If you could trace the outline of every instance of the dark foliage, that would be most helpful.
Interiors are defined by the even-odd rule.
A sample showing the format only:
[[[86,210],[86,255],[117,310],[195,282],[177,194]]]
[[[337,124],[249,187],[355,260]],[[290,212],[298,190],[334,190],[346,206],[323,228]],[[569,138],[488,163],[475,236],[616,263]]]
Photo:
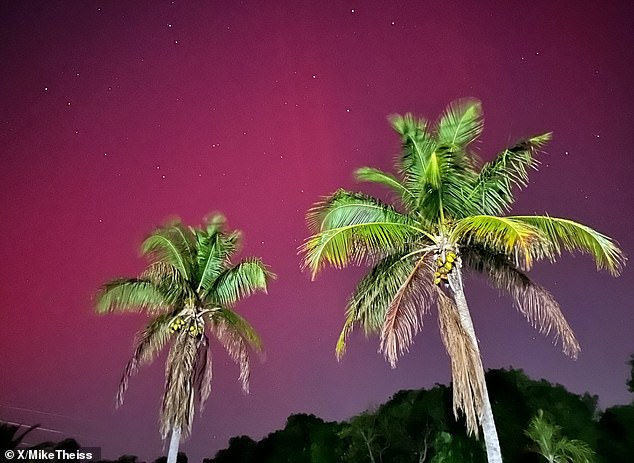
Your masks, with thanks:
[[[313,415],[296,414],[289,417],[284,428],[256,441],[247,436],[232,437],[227,448],[218,451],[213,458],[205,459],[202,463],[338,463],[367,462],[380,463],[397,462],[401,463],[486,462],[486,457],[482,442],[467,436],[462,418],[455,420],[452,408],[452,391],[450,387],[438,385],[429,390],[406,390],[398,392],[384,404],[339,423],[325,421]],[[548,421],[560,427],[567,438],[584,441],[595,451],[597,463],[613,463],[630,462],[634,451],[634,403],[612,407],[600,412],[597,407],[597,396],[571,394],[563,386],[529,378],[520,370],[490,370],[486,377],[505,461],[524,463],[540,463],[539,456],[532,452],[532,444],[524,433],[530,420],[541,409]],[[0,423],[0,444],[3,449],[18,447],[21,435],[18,427]],[[56,444],[48,442],[30,448],[47,449],[63,448],[70,451],[80,447],[72,438]],[[137,463],[137,457],[124,454],[117,463]],[[179,452],[178,463],[187,463],[186,455]],[[166,459],[162,456],[153,463],[165,463]]]

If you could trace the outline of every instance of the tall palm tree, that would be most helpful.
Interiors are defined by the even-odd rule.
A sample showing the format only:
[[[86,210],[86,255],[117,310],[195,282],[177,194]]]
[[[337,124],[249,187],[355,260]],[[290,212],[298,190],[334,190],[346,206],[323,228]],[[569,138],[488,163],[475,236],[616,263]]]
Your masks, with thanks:
[[[116,279],[104,285],[98,293],[96,307],[98,312],[134,311],[146,313],[151,318],[146,327],[137,333],[133,355],[125,368],[117,394],[117,407],[122,404],[130,377],[136,373],[140,365],[151,363],[166,344],[170,344],[165,370],[165,384],[160,415],[160,432],[163,440],[171,433],[168,457],[168,463],[175,462],[181,437],[186,438],[191,431],[195,407],[203,408],[211,392],[212,360],[209,335],[218,339],[239,366],[243,390],[248,393],[249,375],[249,347],[261,351],[261,342],[254,328],[233,309],[237,301],[259,290],[266,292],[268,283],[274,276],[259,259],[249,258],[232,265],[230,258],[239,250],[240,232],[225,232],[225,218],[215,214],[207,220],[204,228],[187,227],[176,221],[153,231],[142,243],[141,252],[149,259],[149,265],[140,277]]]
[[[482,426],[489,462],[502,461],[478,346],[463,287],[463,269],[485,273],[495,286],[509,293],[519,311],[544,334],[553,333],[555,341],[560,341],[566,354],[576,357],[580,347],[558,304],[549,292],[531,280],[527,273],[535,261],[546,259],[553,261],[564,251],[580,251],[593,257],[598,267],[618,275],[625,261],[623,254],[610,238],[586,226],[567,219],[544,216],[505,216],[514,202],[514,190],[528,185],[528,171],[537,167],[536,155],[550,138],[550,132],[523,140],[499,153],[493,161],[482,164],[470,148],[483,130],[482,107],[477,100],[465,99],[450,103],[435,125],[408,115],[390,117],[392,127],[401,137],[402,151],[395,161],[396,175],[365,166],[356,171],[356,179],[387,186],[396,197],[393,205],[364,194],[339,190],[314,206],[306,217],[313,233],[299,250],[304,255],[303,266],[311,270],[313,278],[327,264],[340,269],[350,264],[369,263],[373,268],[359,283],[347,305],[345,322],[335,350],[339,358],[343,355],[347,338],[354,327],[361,326],[367,333],[380,332],[380,349],[394,368],[399,356],[407,351],[422,324],[422,316],[437,304],[442,338],[451,360],[454,389],[454,412],[462,410],[469,433],[478,436],[478,425]]]

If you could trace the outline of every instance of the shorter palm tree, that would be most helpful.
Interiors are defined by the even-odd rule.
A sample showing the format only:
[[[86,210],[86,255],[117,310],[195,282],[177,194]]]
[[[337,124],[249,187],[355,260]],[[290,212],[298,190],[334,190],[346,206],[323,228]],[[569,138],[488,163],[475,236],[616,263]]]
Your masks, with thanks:
[[[543,457],[550,463],[588,463],[593,462],[594,452],[586,442],[574,439],[569,439],[561,435],[561,428],[549,422],[544,416],[543,410],[540,409],[537,414],[531,420],[525,433],[535,444],[533,451]]]
[[[175,462],[181,436],[185,439],[191,431],[195,407],[203,408],[211,392],[212,360],[209,335],[217,338],[240,368],[239,378],[244,391],[248,393],[249,375],[249,347],[261,352],[261,341],[253,327],[232,308],[239,300],[257,291],[266,291],[268,282],[275,277],[259,259],[249,258],[232,265],[230,258],[239,250],[240,232],[225,232],[225,218],[220,215],[214,215],[207,220],[204,228],[187,227],[176,221],[157,229],[144,240],[140,251],[149,259],[149,265],[140,277],[116,279],[104,285],[98,293],[96,307],[98,312],[132,311],[146,313],[151,318],[146,327],[137,333],[133,355],[125,368],[117,394],[117,406],[122,405],[130,377],[136,373],[140,365],[151,363],[165,346],[170,343],[165,370],[165,384],[160,415],[160,433],[164,440],[171,433],[168,462]]]

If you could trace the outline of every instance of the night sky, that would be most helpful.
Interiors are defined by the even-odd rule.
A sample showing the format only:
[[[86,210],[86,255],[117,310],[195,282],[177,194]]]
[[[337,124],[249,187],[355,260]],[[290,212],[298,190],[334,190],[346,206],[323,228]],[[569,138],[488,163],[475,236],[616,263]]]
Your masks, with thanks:
[[[482,99],[486,126],[478,151],[485,160],[520,137],[553,131],[555,136],[529,186],[519,196],[514,212],[570,217],[614,237],[628,255],[634,248],[632,128],[634,124],[634,7],[631,2],[469,1],[46,1],[0,1],[0,199],[2,223],[0,246],[0,419],[44,427],[27,442],[75,437],[84,445],[102,445],[104,458],[130,452],[150,461],[163,453],[158,427],[164,356],[133,379],[123,408],[114,410],[114,395],[137,329],[144,323],[143,315],[95,315],[93,295],[103,282],[119,276],[136,276],[145,267],[138,250],[144,235],[173,215],[195,226],[211,211],[222,211],[246,237],[242,256],[261,256],[278,276],[268,293],[249,298],[237,307],[261,333],[267,354],[254,357],[250,396],[242,395],[236,367],[217,344],[213,391],[204,414],[196,417],[192,438],[181,446],[195,462],[212,455],[234,435],[246,434],[258,439],[283,425],[289,413],[306,412],[339,421],[381,403],[398,390],[450,382],[449,362],[432,312],[409,354],[393,370],[377,351],[378,340],[355,332],[341,364],[333,355],[348,295],[365,269],[326,270],[313,282],[301,271],[297,248],[308,235],[304,213],[316,200],[340,187],[384,195],[381,190],[354,183],[352,170],[365,165],[389,169],[400,145],[385,116],[409,111],[433,120],[452,99],[470,96]],[[531,376],[563,384],[573,392],[599,394],[601,407],[629,401],[627,360],[634,351],[634,277],[629,267],[619,279],[597,272],[590,258],[564,256],[556,265],[538,264],[531,275],[554,293],[583,348],[578,361],[572,361],[524,321],[509,301],[476,277],[465,282],[486,368],[522,367]]]

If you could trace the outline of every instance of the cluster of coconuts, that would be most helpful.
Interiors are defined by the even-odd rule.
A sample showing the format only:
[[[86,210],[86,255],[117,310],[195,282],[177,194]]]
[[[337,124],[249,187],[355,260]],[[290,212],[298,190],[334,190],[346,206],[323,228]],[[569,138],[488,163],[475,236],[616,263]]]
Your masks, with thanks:
[[[188,333],[193,337],[201,336],[204,332],[204,323],[197,321],[191,321],[187,329]],[[181,317],[176,317],[169,326],[170,332],[174,333],[184,328],[187,322]]]
[[[448,276],[451,272],[453,268],[453,264],[458,256],[453,252],[451,251],[446,253],[444,260],[442,254],[437,258],[436,265],[436,270],[434,274],[434,285],[440,285],[443,280],[446,281],[448,280]]]

